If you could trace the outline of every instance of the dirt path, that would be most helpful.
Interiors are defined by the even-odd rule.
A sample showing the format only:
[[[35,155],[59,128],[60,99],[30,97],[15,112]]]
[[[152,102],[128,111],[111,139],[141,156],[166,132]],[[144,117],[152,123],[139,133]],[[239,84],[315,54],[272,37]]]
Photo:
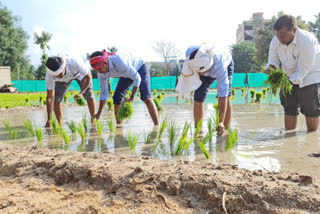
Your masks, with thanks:
[[[296,174],[290,175],[265,173],[260,171],[251,172],[247,170],[239,169],[235,166],[215,166],[210,163],[186,162],[172,162],[159,160],[148,157],[141,157],[134,155],[117,155],[109,153],[83,153],[24,146],[14,146],[0,143],[0,213],[206,213],[313,213],[320,213],[320,181]]]

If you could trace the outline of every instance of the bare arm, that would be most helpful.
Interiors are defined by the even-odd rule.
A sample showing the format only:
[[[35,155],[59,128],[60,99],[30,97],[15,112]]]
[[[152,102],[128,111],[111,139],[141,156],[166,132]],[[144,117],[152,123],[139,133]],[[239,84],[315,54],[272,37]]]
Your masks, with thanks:
[[[54,98],[55,90],[47,90],[46,106],[47,114],[47,121],[45,127],[50,127],[50,120],[52,115],[53,109]]]
[[[92,77],[91,73],[88,73],[84,78],[84,83],[79,94],[76,95],[75,98],[81,97],[86,91],[89,87],[91,82],[92,82]]]
[[[218,135],[222,135],[224,131],[224,122],[227,109],[227,103],[228,97],[219,97],[218,102],[219,116],[219,120]]]

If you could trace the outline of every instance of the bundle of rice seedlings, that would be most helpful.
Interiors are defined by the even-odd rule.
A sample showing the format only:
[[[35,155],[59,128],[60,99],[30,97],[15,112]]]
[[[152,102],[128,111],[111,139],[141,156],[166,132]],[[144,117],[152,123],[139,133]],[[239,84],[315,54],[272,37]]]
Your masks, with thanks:
[[[138,140],[138,134],[136,133],[137,134],[133,134],[130,130],[128,133],[128,143],[129,147],[131,150],[135,150]]]
[[[165,95],[165,92],[164,91],[160,94]]]
[[[60,125],[55,117],[53,119],[53,116],[50,120],[50,126],[51,124],[53,134],[60,135],[61,135],[61,127]]]
[[[35,134],[37,138],[37,140],[38,142],[43,140],[42,139],[43,134],[42,129],[35,126],[34,131],[35,129]]]
[[[225,149],[225,151],[227,151],[231,150],[238,141],[239,139],[237,128],[236,128],[233,130],[229,128],[228,130],[229,134]]]
[[[102,121],[101,123],[100,120],[97,120],[96,122],[96,126],[98,134],[101,136],[103,132],[104,122]]]
[[[156,97],[159,99],[160,103],[162,102],[162,97],[163,99],[162,94],[160,94]]]
[[[62,131],[62,135],[61,133],[63,139],[65,143],[65,144],[69,144],[70,142],[70,138],[67,131],[65,130],[67,129],[63,129]]]
[[[112,111],[113,109],[114,104],[112,99],[108,99],[107,101],[108,111]]]
[[[256,98],[255,102],[260,102],[260,98],[264,95],[263,94],[262,92],[257,92],[256,94]]]
[[[81,123],[79,123],[77,127],[77,131],[79,134],[82,140],[86,139],[85,138],[85,134],[84,129]]]
[[[10,139],[15,139],[19,137],[20,135],[18,132],[15,128],[11,128],[11,129],[10,133],[9,131]]]
[[[263,95],[265,96],[267,92],[267,89],[265,88],[263,88]]]
[[[121,105],[117,114],[117,118],[121,123],[124,119],[128,119],[131,118],[131,117],[133,113],[133,108],[131,103],[127,102],[126,102]]]
[[[280,69],[276,70],[271,68],[270,71],[270,75],[269,73],[267,80],[263,83],[266,85],[270,84],[273,95],[276,96],[277,90],[280,89],[283,91],[283,94],[287,93],[291,94],[292,88],[292,86],[286,74]]]
[[[33,136],[35,136],[35,134],[34,127],[32,123],[29,119],[24,121],[24,125],[27,131]]]
[[[82,118],[82,122],[84,129],[87,134],[88,131],[88,125],[87,116],[85,113],[84,116]]]
[[[232,89],[232,96],[236,95],[235,94],[235,89]]]
[[[169,142],[171,146],[173,145],[177,137],[177,134],[179,130],[179,126],[178,126],[176,121],[175,120],[172,120],[169,122],[169,126],[167,130],[168,130]]]
[[[115,130],[115,126],[112,120],[107,120],[107,124],[110,130],[110,132],[114,132]]]
[[[67,122],[67,125],[68,127],[72,133],[76,133],[77,129],[76,127],[76,123],[73,121],[69,122]]]
[[[251,98],[254,98],[256,92],[254,91],[256,90],[250,90]]]
[[[158,111],[162,111],[163,109],[163,107],[162,107],[158,98],[153,98],[153,100],[156,106]]]
[[[177,155],[179,155],[188,148],[190,144],[193,140],[194,139],[190,138],[188,139],[187,135],[188,131],[189,130],[191,126],[186,122],[183,129],[182,133],[179,139],[177,147],[175,153]]]
[[[245,92],[245,88],[243,88],[245,87],[241,88],[242,96]]]
[[[156,96],[157,94],[157,90],[155,88],[153,91],[153,95]]]
[[[78,98],[74,98],[76,102],[79,106],[84,106],[85,104],[85,102],[83,98],[81,97],[76,97]]]
[[[165,118],[164,119],[161,124],[160,129],[158,134],[157,139],[161,140],[162,136],[167,125],[167,117]]]

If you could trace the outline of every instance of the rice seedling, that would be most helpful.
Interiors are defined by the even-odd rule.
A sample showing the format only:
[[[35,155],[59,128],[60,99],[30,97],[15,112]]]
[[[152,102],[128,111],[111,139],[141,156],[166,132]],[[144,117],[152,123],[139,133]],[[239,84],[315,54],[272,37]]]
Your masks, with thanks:
[[[64,103],[67,103],[69,98],[69,96],[67,92],[64,97]]]
[[[191,127],[191,125],[186,122],[185,123],[185,124],[181,135],[179,139],[178,143],[175,153],[177,155],[183,154],[181,153],[188,148],[190,144],[193,140],[192,138],[188,139],[187,140],[188,135],[188,131]]]
[[[112,120],[107,120],[107,124],[110,130],[110,132],[114,132],[115,130],[115,126]]]
[[[3,121],[3,123],[5,127],[9,133],[9,137],[10,139],[14,139],[18,138],[20,134],[18,133],[16,129],[10,127],[10,123],[7,119],[7,121]]]
[[[160,94],[165,95],[165,92],[164,91]]]
[[[291,94],[292,88],[292,86],[287,76],[282,70],[283,69],[274,70],[276,69],[270,69],[270,75],[269,73],[267,80],[263,83],[266,85],[270,84],[272,92],[276,97],[277,90],[280,89],[282,90],[283,94],[287,93]]]
[[[260,98],[264,95],[263,94],[262,92],[257,92],[256,94],[256,98],[255,102],[260,102]]]
[[[227,151],[231,150],[238,141],[239,139],[237,128],[236,128],[233,130],[229,128],[228,130],[229,134],[225,149],[225,151]]]
[[[167,125],[167,117],[165,117],[162,122],[160,128],[157,138],[157,139],[161,140],[163,134]]]
[[[197,137],[201,131],[202,129],[203,120],[202,119],[198,121],[196,125],[195,133],[195,137]]]
[[[207,124],[209,137],[210,141],[212,139],[214,130],[213,125],[212,119],[210,118],[209,117]]]
[[[242,95],[246,94],[245,93],[245,88],[243,88],[245,87],[241,88]]]
[[[85,102],[83,98],[81,97],[77,97],[79,98],[74,98],[76,102],[79,106],[84,106],[85,104]]]
[[[27,103],[29,103],[29,98],[25,98],[25,103],[29,104]]]
[[[144,139],[145,139],[145,143],[147,144],[151,144],[152,142],[152,131],[151,131],[147,133],[146,132]]]
[[[152,151],[154,152],[160,144],[161,143],[161,139],[158,139],[157,137],[156,142],[153,147]]]
[[[76,124],[74,121],[70,121],[72,122],[67,122],[67,125],[70,130],[72,133],[76,133],[77,129]]]
[[[77,127],[77,131],[79,134],[82,140],[86,139],[85,138],[85,134],[84,129],[81,123],[79,123]]]
[[[137,134],[133,134],[130,130],[128,133],[128,143],[129,147],[131,150],[135,150],[138,140],[138,134],[136,133]]]
[[[7,120],[6,121],[2,121],[2,122],[9,133],[11,132],[10,122]]]
[[[67,129],[63,129],[61,134],[63,139],[65,143],[65,144],[69,144],[70,142],[70,136],[69,136],[67,131],[65,130]]]
[[[177,134],[179,130],[179,126],[178,126],[176,121],[175,120],[171,120],[169,123],[169,125],[168,130],[167,128],[169,138],[169,142],[171,146],[173,145],[177,137]]]
[[[35,126],[34,128],[36,137],[38,142],[41,141],[42,141],[43,135],[42,129]]]
[[[32,123],[29,119],[24,121],[24,125],[27,131],[33,136],[35,136],[35,133],[34,128]]]
[[[112,99],[108,99],[107,101],[108,111],[112,111],[113,109],[114,104]]]
[[[235,94],[235,89],[232,89],[232,96],[236,95]]]
[[[153,100],[156,106],[158,111],[162,111],[163,109],[163,107],[162,107],[158,98],[153,98]]]
[[[85,113],[84,116],[82,118],[82,122],[84,129],[87,134],[88,131],[88,125],[87,116]]]
[[[157,97],[159,100],[161,104],[163,98],[162,95],[163,94],[159,94]]]
[[[153,91],[153,95],[156,96],[157,94],[157,90],[155,88]]]
[[[210,158],[208,150],[206,149],[204,144],[201,142],[200,141],[199,146],[202,152],[205,156],[208,160]]]
[[[211,112],[210,111],[211,119],[212,120],[216,131],[218,131],[218,129],[220,121],[220,115],[218,107],[218,104],[214,104],[215,114]]]
[[[256,90],[250,90],[251,98],[254,98],[256,92],[254,91]]]
[[[96,122],[96,126],[98,134],[100,137],[102,135],[103,131],[104,124],[103,121],[101,123],[100,120],[97,120]]]
[[[264,97],[266,95],[267,91],[267,89],[265,88],[263,88],[263,92],[262,90]]]
[[[133,112],[133,108],[131,103],[127,102],[126,102],[121,105],[117,114],[117,118],[121,123],[124,119],[128,119],[132,116]]]
[[[53,134],[60,135],[61,135],[61,125],[60,125],[55,117],[53,118],[52,116],[50,120],[50,125],[52,128],[52,130]]]

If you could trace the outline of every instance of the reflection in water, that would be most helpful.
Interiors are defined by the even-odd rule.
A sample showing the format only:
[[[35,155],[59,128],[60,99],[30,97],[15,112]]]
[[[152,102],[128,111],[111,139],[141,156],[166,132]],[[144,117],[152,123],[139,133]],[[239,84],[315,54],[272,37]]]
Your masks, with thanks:
[[[308,155],[320,152],[320,132],[306,133],[304,116],[299,116],[297,131],[283,131],[283,111],[278,99],[268,95],[259,103],[251,103],[251,98],[248,89],[243,97],[238,89],[233,102],[233,111],[232,128],[239,128],[239,143],[230,151],[225,153],[226,136],[219,137],[213,136],[212,140],[205,145],[210,155],[209,161],[216,164],[226,163],[249,169],[263,169],[269,171],[278,171],[293,172],[297,171],[301,174],[316,176],[320,177],[319,159]],[[117,153],[127,153],[131,152],[128,147],[128,131],[139,134],[139,139],[135,152],[140,155],[146,155],[168,160],[175,160],[180,159],[192,161],[208,161],[202,153],[198,145],[200,138],[190,145],[180,158],[174,155],[180,135],[182,130],[177,131],[178,137],[173,145],[169,144],[167,129],[163,135],[160,144],[154,152],[152,150],[157,137],[159,126],[154,126],[145,106],[140,100],[133,103],[135,112],[130,120],[125,122],[121,128],[117,128],[115,133],[109,133],[109,128],[105,125],[102,136],[97,136],[95,125],[90,128],[83,142],[78,134],[71,134],[71,144],[65,144],[61,136],[51,135],[47,129],[44,133],[43,142],[37,142],[35,137],[28,136],[23,127],[23,120],[30,119],[39,127],[45,124],[46,116],[46,110],[27,112],[0,113],[0,119],[9,120],[12,127],[19,128],[20,136],[18,140],[10,140],[7,131],[0,122],[0,141],[11,143],[25,143],[29,145],[45,146],[54,149],[58,148],[75,151],[102,151],[106,150]],[[178,106],[176,96],[164,97],[162,105],[166,109],[160,113],[161,117],[168,116],[169,120],[174,119],[182,129],[185,122],[193,122],[193,103],[187,104],[180,99]],[[88,111],[86,107],[64,107],[64,117],[65,121],[73,120],[77,123],[81,122],[82,116]],[[213,108],[212,103],[216,103],[216,91],[209,94],[205,107],[205,115],[203,124],[206,124]],[[101,120],[114,119],[113,112],[105,111],[102,116]],[[146,144],[146,137],[150,132],[151,144]],[[205,135],[208,128],[204,125],[203,130]],[[254,133],[252,139],[248,139]]]

